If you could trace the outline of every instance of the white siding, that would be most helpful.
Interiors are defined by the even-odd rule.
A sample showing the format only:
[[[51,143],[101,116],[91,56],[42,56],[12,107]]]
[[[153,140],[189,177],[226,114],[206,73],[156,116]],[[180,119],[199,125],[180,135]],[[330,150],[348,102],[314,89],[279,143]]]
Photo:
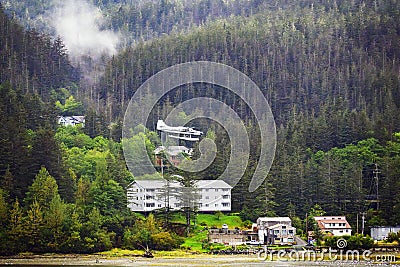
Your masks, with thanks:
[[[128,186],[127,191],[128,208],[129,208],[133,211],[145,212],[166,207],[166,201],[162,195],[163,181],[139,181],[134,182]],[[198,202],[198,211],[231,211],[231,187],[223,181],[214,182],[209,180],[200,180],[198,183],[198,193],[199,197]],[[178,199],[173,196],[169,196],[169,206],[173,209],[180,209]],[[170,186],[174,189],[179,191],[180,185],[171,182]],[[220,187],[213,187],[214,185]]]

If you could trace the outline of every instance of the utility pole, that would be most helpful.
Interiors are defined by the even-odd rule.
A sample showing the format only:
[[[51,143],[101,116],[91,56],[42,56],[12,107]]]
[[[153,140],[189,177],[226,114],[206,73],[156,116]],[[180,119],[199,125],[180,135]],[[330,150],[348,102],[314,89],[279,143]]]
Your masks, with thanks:
[[[362,215],[362,235],[364,235],[365,220],[365,212],[363,212]]]
[[[357,227],[356,230],[357,228],[356,232],[358,235],[359,231],[359,214],[358,212],[356,218],[357,223]]]
[[[373,171],[374,175],[374,179],[376,188],[376,209],[379,210],[379,173],[381,173],[378,168],[378,164],[375,163],[375,169]]]
[[[306,224],[305,231],[307,240],[307,244],[309,240],[308,231],[308,215],[306,212]]]

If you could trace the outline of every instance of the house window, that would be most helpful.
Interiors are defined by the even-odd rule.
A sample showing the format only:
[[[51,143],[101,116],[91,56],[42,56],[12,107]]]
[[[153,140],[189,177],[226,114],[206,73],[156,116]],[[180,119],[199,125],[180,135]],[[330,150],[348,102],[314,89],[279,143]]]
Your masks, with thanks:
[[[274,230],[274,234],[276,235],[279,234],[279,230]]]
[[[202,207],[202,203],[200,203],[198,204],[200,208]]]
[[[209,199],[209,196],[206,196],[205,199]]]
[[[222,190],[226,192],[227,191],[229,191],[229,189],[226,188],[222,189]]]
[[[218,203],[215,203],[215,207],[218,207]]]
[[[215,192],[218,192],[218,189],[216,187]]]
[[[146,203],[146,207],[155,207],[155,203]]]
[[[230,203],[222,203],[222,206],[225,207],[229,207],[230,205]]]
[[[205,204],[206,207],[209,207],[209,204]]]
[[[215,199],[218,199],[218,196],[215,196]]]
[[[181,205],[179,203],[175,203],[175,207],[179,207]]]
[[[225,199],[229,199],[229,195],[223,195],[222,198]]]
[[[161,204],[158,204],[158,207],[161,207]]]
[[[293,230],[288,230],[288,232],[291,236],[293,234]]]

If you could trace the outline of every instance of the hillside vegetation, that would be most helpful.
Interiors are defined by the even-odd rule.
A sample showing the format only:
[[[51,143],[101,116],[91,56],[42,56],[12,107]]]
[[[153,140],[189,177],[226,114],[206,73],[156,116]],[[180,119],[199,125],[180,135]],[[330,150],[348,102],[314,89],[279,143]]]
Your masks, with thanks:
[[[130,212],[126,206],[126,186],[135,179],[126,167],[121,140],[122,121],[127,104],[139,86],[155,73],[175,64],[197,60],[214,61],[232,66],[250,77],[259,87],[270,104],[277,127],[277,147],[274,163],[264,183],[254,192],[248,192],[248,185],[258,161],[260,146],[260,132],[252,110],[236,95],[216,86],[201,84],[182,86],[173,90],[159,101],[145,127],[136,127],[127,141],[132,146],[145,142],[150,153],[161,143],[154,128],[156,121],[185,100],[201,96],[205,96],[220,100],[230,106],[244,122],[251,142],[249,163],[240,182],[232,191],[232,212],[238,213],[242,222],[254,221],[260,216],[290,216],[298,229],[305,229],[306,212],[347,215],[351,225],[356,227],[357,214],[366,213],[366,225],[400,225],[400,13],[400,2],[395,0],[379,0],[223,1],[91,1],[105,16],[103,28],[123,32],[127,37],[116,54],[96,61],[84,54],[84,61],[71,62],[70,54],[63,40],[43,24],[54,2],[3,0],[0,7],[0,241],[0,254],[12,254],[24,251],[45,252],[95,252],[117,247],[140,250],[145,244],[154,249],[177,249],[184,241],[181,233],[175,230],[158,214],[143,216]],[[192,174],[179,173],[191,179],[217,179],[228,164],[231,144],[226,131],[219,124],[199,119],[190,124],[214,138],[218,150],[215,161],[204,171]],[[58,115],[86,115],[85,127],[57,127]],[[218,227],[222,221],[199,214],[196,222]],[[239,218],[230,216],[228,224],[233,227],[240,224]],[[194,236],[192,242],[199,247],[204,236],[203,231],[200,236]],[[152,98],[151,94],[142,96],[144,102]],[[165,175],[178,172],[170,167]],[[195,159],[200,153],[195,146]],[[379,181],[378,192],[376,185],[376,173]],[[368,200],[380,200],[378,205]]]

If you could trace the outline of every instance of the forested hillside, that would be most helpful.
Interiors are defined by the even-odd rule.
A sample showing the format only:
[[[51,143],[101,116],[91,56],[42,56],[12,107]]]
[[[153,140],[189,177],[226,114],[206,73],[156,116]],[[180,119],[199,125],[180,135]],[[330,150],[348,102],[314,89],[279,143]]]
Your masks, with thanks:
[[[134,178],[126,168],[121,139],[122,120],[129,101],[139,86],[155,73],[175,64],[199,60],[220,62],[236,68],[247,75],[258,85],[269,102],[276,122],[278,139],[275,160],[264,184],[256,192],[248,193],[248,185],[258,161],[261,136],[253,114],[243,101],[223,88],[202,83],[179,87],[164,96],[154,109],[146,130],[140,127],[132,129],[133,136],[127,142],[133,146],[145,141],[150,153],[161,142],[154,131],[156,121],[174,107],[188,99],[200,96],[212,97],[229,105],[245,123],[251,141],[250,160],[243,177],[232,193],[232,211],[240,214],[243,220],[254,220],[259,216],[291,216],[296,227],[304,229],[302,221],[316,203],[329,215],[347,215],[351,224],[355,225],[357,214],[366,213],[367,225],[400,224],[400,4],[397,0],[267,1],[213,1],[207,0],[185,1],[91,1],[105,18],[100,28],[122,33],[126,41],[120,43],[120,51],[110,57],[101,55],[101,62],[107,62],[105,70],[87,54],[84,65],[78,60],[72,64],[64,40],[45,27],[49,11],[56,5],[53,1],[19,1],[7,0],[0,7],[0,208],[0,240],[0,254],[10,254],[22,251],[91,252],[117,247],[137,248],[139,242],[146,242],[153,248],[160,248],[163,243],[170,249],[178,246],[182,241],[175,233],[159,226],[159,221],[152,216],[145,220],[127,210],[125,188]],[[207,120],[193,120],[191,124],[214,138],[218,151],[212,166],[190,178],[203,179],[217,179],[229,161],[230,141],[224,128]],[[57,115],[86,115],[85,127],[57,127]],[[150,99],[152,95],[143,95],[143,101]],[[165,171],[170,174],[177,172],[172,168]]]
[[[323,161],[315,161],[314,157],[323,153],[330,155],[332,149],[340,149],[368,138],[375,138],[379,144],[385,145],[387,141],[394,140],[393,134],[400,130],[399,119],[399,58],[400,52],[399,3],[395,1],[334,1],[317,4],[303,3],[276,10],[265,10],[249,18],[237,17],[218,20],[184,34],[175,34],[146,42],[142,42],[113,58],[98,88],[109,118],[120,118],[129,99],[144,80],[164,68],[178,63],[196,60],[209,60],[227,64],[240,70],[252,78],[260,87],[269,100],[278,128],[278,148],[268,187],[258,191],[259,197],[245,193],[246,178],[234,189],[236,193],[233,200],[236,210],[249,209],[256,213],[251,219],[267,211],[284,215],[289,212],[303,215],[314,203],[319,203],[331,213],[357,213],[369,208],[361,204],[355,208],[356,203],[361,203],[370,190],[372,166],[376,162],[382,169],[385,164],[379,161],[384,155],[364,160],[351,161],[350,167],[339,160],[326,156]],[[232,104],[238,100],[233,96],[222,92],[221,88],[196,89],[192,87],[173,91],[160,105],[168,109],[168,105],[196,96],[207,95]],[[311,168],[312,164],[335,166],[336,170],[323,173]],[[242,110],[241,118],[249,118],[247,123],[252,124],[250,115]],[[382,170],[382,182],[390,176],[388,170]],[[350,185],[361,184],[356,195]],[[391,220],[392,212],[381,214],[386,219]],[[275,204],[271,203],[271,192],[275,192]],[[396,198],[389,192],[387,198],[393,202]],[[331,194],[320,193],[316,186]],[[246,173],[250,178],[251,166]],[[271,204],[266,206],[265,201]]]
[[[84,133],[80,127],[60,128],[57,124],[57,115],[79,112],[83,112],[84,106],[71,95],[79,85],[79,71],[72,66],[60,39],[52,40],[47,36],[34,31],[27,31],[5,15],[0,7],[0,124],[0,241],[0,255],[11,254],[23,251],[55,251],[78,252],[102,250],[113,247],[123,234],[123,225],[132,225],[132,218],[126,208],[126,198],[124,187],[133,178],[127,171],[122,156],[121,146],[103,137],[92,138]],[[92,131],[101,132],[96,112],[87,112],[87,134],[91,135]],[[117,222],[106,219],[111,212]]]
[[[224,1],[220,0],[216,1],[204,0],[165,0],[159,1],[155,0],[125,1],[102,1],[94,0],[89,2],[95,7],[100,9],[106,18],[104,27],[123,33],[124,39],[124,43],[131,43],[140,40],[148,40],[164,34],[175,32],[187,31],[197,26],[202,25],[217,18],[233,16],[237,15],[244,16],[250,16],[264,9],[277,9],[291,4],[290,1],[272,1],[246,0]],[[8,0],[3,1],[7,11],[11,14],[15,15],[21,22],[29,28],[33,28],[49,33],[53,31],[51,20],[51,13],[56,10],[58,2],[54,1],[42,1],[36,0],[22,1]],[[80,1],[70,1],[68,5],[79,5]]]

